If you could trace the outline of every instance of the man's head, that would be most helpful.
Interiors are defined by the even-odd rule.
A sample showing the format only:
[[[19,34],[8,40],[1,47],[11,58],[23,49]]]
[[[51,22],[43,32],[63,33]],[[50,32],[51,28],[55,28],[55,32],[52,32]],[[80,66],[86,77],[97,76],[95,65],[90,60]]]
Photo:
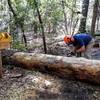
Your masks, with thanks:
[[[64,42],[68,44],[72,43],[74,40],[72,36],[70,35],[66,35],[64,38]]]

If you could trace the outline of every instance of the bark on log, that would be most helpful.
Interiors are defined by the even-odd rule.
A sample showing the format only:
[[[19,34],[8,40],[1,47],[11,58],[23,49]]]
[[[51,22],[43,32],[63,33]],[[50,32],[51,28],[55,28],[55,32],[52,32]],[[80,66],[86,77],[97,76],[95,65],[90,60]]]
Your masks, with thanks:
[[[100,61],[94,60],[90,60],[83,58],[74,58],[70,57],[56,56],[52,55],[40,54],[28,53],[19,52],[15,53],[12,57],[13,61],[17,63],[15,64],[21,64],[22,66],[22,67],[30,69],[34,68],[41,69],[46,69],[44,68],[52,69],[52,70],[57,72],[60,75],[65,76],[69,75],[78,79],[84,80],[90,82],[100,84]]]
[[[2,78],[2,62],[1,51],[0,52],[0,78]]]

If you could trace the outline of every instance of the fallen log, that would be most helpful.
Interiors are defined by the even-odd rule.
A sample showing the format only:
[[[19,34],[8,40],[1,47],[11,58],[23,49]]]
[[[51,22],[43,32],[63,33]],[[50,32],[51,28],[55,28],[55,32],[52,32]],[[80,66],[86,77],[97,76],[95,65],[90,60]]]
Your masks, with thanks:
[[[40,69],[44,69],[46,68],[51,69],[57,73],[62,76],[66,76],[69,75],[78,79],[83,80],[94,83],[100,84],[100,61],[94,60],[90,60],[83,58],[77,58],[58,56],[43,54],[26,53],[20,52],[15,53],[12,57],[13,61],[25,68],[30,69],[35,68]]]
[[[2,78],[2,68],[3,70],[2,66],[2,62],[1,51],[0,52],[0,78]]]

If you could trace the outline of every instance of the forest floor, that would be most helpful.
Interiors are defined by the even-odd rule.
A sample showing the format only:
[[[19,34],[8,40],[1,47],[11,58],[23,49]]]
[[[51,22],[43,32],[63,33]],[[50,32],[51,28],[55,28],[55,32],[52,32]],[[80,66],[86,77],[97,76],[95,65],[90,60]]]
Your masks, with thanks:
[[[65,78],[61,78],[51,73],[51,74],[47,72],[41,72],[33,70],[27,70],[14,66],[7,65],[5,66],[4,64],[3,77],[4,78],[0,79],[0,100],[100,100],[100,86],[98,85],[93,84],[89,83],[81,82],[77,80],[70,78],[71,77]],[[67,55],[69,51],[69,48],[66,49],[65,44],[62,42],[56,42],[48,46],[48,53],[51,54],[64,56],[68,56]],[[99,48],[95,48],[93,49],[93,53],[92,55],[93,59],[100,59],[100,50]],[[42,53],[43,48],[39,47],[41,48],[34,49],[33,47],[33,51],[31,48],[30,52],[40,52]],[[36,42],[38,41],[34,41]],[[37,43],[33,43],[35,44]]]

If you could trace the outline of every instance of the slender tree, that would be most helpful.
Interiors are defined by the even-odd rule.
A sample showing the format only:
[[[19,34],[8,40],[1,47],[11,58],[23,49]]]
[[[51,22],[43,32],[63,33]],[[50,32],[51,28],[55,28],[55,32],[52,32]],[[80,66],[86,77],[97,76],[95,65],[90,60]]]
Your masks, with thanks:
[[[47,52],[46,43],[45,39],[45,35],[44,30],[43,23],[39,9],[38,4],[39,3],[35,0],[34,1],[34,3],[37,11],[38,17],[40,24],[42,32],[43,42],[45,55]]]
[[[11,3],[11,0],[8,0],[8,4],[9,8],[13,15],[15,21],[16,33],[18,33],[18,30],[17,30],[19,26],[17,20],[17,15],[14,10]],[[13,40],[15,40],[15,34],[13,34]]]
[[[96,21],[98,14],[98,12],[99,0],[95,0],[94,4],[93,13],[92,21],[91,28],[91,33],[93,36],[95,32],[95,28],[96,24],[95,26],[96,22]]]
[[[70,34],[73,34],[72,30],[72,26],[74,29],[75,27],[73,27],[74,16],[76,14],[74,10],[76,6],[76,0],[73,0],[72,3],[71,15],[70,24]],[[77,24],[77,21],[76,22]]]
[[[63,10],[64,17],[65,27],[67,34],[68,34],[67,22],[67,18],[65,10],[65,1],[63,0],[61,2]]]
[[[100,15],[98,14],[98,17],[97,17],[97,27],[96,30],[98,30],[99,28]],[[98,12],[99,13],[99,12]]]
[[[89,2],[89,0],[83,0],[82,7],[82,17],[80,21],[79,32],[83,32],[83,34],[86,30],[86,23],[88,10]]]
[[[11,1],[12,0],[8,0],[8,4],[10,9],[13,14],[13,16],[15,20],[15,22],[16,28],[20,27],[23,34],[22,33],[22,37],[24,41],[26,47],[27,47],[27,43],[26,36],[25,37],[23,26],[24,28],[24,24],[23,21],[24,23],[24,18],[22,19],[23,18],[18,18],[18,17],[12,6]]]
[[[99,26],[100,20],[100,1],[99,4],[98,9],[97,20],[97,25],[96,30],[99,30]]]

